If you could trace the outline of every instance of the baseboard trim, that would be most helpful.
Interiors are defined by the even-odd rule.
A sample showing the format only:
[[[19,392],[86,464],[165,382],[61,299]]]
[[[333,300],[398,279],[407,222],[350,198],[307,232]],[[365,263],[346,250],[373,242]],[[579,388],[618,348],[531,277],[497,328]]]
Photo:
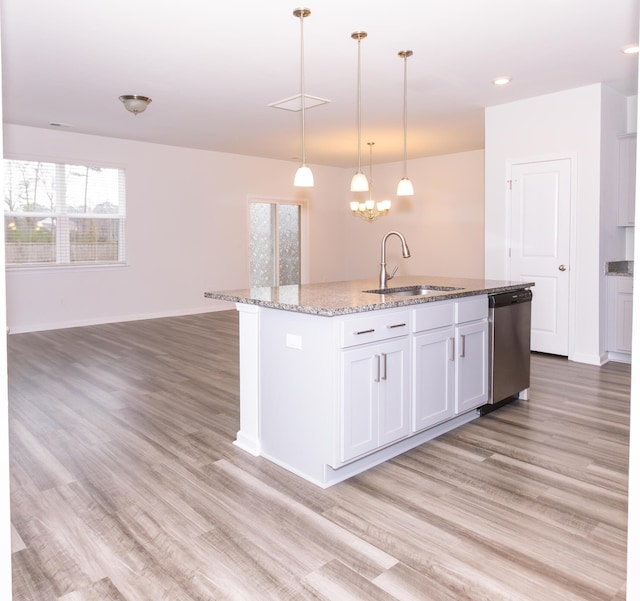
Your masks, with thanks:
[[[626,353],[611,351],[607,352],[607,361],[620,362],[618,363],[632,364],[632,357],[631,353]]]
[[[172,317],[200,314],[220,311],[234,309],[234,304],[226,301],[220,301],[221,304],[212,304],[212,306],[178,310],[170,310],[150,313],[134,314],[118,316],[87,318],[87,319],[62,322],[16,326],[9,324],[8,329],[10,335],[25,333],[99,325],[115,323]]]

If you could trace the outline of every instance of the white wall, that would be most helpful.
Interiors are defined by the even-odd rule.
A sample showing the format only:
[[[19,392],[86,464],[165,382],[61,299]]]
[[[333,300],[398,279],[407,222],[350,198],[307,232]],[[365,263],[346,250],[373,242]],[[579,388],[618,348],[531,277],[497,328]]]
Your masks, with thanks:
[[[334,194],[343,184],[344,170],[327,167],[314,167],[316,186],[310,190],[297,190],[292,184],[296,167],[294,163],[27,127],[6,125],[4,131],[5,157],[24,158],[124,166],[127,173],[127,266],[106,269],[88,268],[24,269],[7,271],[7,316],[12,332],[26,331],[208,311],[233,305],[204,299],[204,290],[245,288],[249,282],[248,237],[248,198],[255,196],[263,198],[306,199],[308,212],[308,266],[305,279],[312,281],[344,279],[344,237],[340,231],[326,245],[326,231],[334,232],[344,208]]]
[[[417,274],[483,278],[484,271],[484,150],[467,152],[412,160],[408,162],[407,173],[414,185],[415,196],[403,199],[395,197],[396,186],[402,175],[402,163],[397,163],[373,166],[374,200],[392,199],[392,209],[388,215],[370,223],[346,213],[345,235],[348,240],[347,275],[349,279],[378,277],[380,260],[380,242],[385,233],[396,229],[405,236],[411,251],[411,258],[402,260],[400,243],[397,239],[389,238],[387,259],[389,266],[398,265],[398,275]],[[349,200],[357,195],[347,195],[345,203]],[[348,180],[344,189],[348,191]]]
[[[10,501],[9,446],[8,411],[7,348],[6,340],[0,346],[0,599],[12,600],[11,538]],[[3,279],[0,283],[0,331],[6,331],[6,302],[5,283]],[[0,238],[0,260],[3,264],[5,260],[4,235],[4,228]],[[0,154],[3,149],[3,137],[0,131]],[[2,80],[0,76],[0,96],[2,88]],[[0,119],[2,115],[2,106],[0,102]],[[4,172],[0,166],[0,173]]]
[[[601,330],[605,328],[604,315],[604,265],[599,243],[601,232],[601,119],[604,92],[602,85],[598,84],[493,107],[486,109],[485,130],[486,173],[485,194],[486,241],[485,266],[487,278],[507,279],[507,241],[509,237],[505,220],[507,209],[506,167],[508,160],[519,159],[533,160],[548,156],[575,156],[575,205],[572,209],[572,262],[571,315],[573,336],[570,340],[569,358],[599,365],[604,355],[603,336]],[[626,108],[622,108],[625,114],[621,134],[626,130]],[[613,202],[608,197],[604,202]]]
[[[483,206],[484,152],[477,151],[409,161],[408,169],[417,193],[412,199],[396,200],[395,188],[403,170],[399,162],[374,168],[376,198],[391,197],[394,205],[390,214],[371,225],[353,217],[348,208],[351,170],[313,166],[316,184],[313,189],[295,189],[291,183],[297,166],[293,163],[13,125],[4,126],[6,157],[101,164],[123,166],[127,172],[127,267],[21,269],[7,271],[7,314],[12,333],[201,312],[234,306],[228,303],[204,299],[203,291],[248,288],[249,279],[247,199],[251,198],[302,199],[307,207],[307,265],[303,272],[306,283],[378,277],[380,239],[389,230],[398,229],[407,236],[413,258],[400,262],[399,245],[389,242],[389,262],[398,261],[401,273],[483,277],[484,210]]]

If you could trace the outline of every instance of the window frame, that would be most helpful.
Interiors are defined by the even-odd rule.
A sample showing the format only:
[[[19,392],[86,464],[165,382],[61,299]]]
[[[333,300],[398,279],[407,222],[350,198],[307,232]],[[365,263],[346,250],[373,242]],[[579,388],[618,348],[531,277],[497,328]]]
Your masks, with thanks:
[[[128,266],[127,239],[127,170],[124,164],[104,161],[14,153],[7,153],[2,157],[3,163],[2,170],[5,175],[7,171],[6,161],[36,163],[45,163],[58,165],[64,168],[68,166],[117,170],[119,178],[118,213],[76,213],[65,211],[46,212],[40,211],[35,212],[3,210],[4,218],[13,216],[20,217],[52,218],[56,220],[55,261],[7,264],[6,251],[8,241],[4,239],[5,255],[5,271],[66,270],[93,270],[116,269]],[[60,240],[59,231],[69,232],[68,222],[74,219],[107,219],[119,221],[118,230],[117,251],[118,259],[114,261],[99,260],[71,261],[71,242],[70,235],[66,234],[66,250],[60,250],[65,244]],[[3,179],[3,190],[7,189]],[[63,222],[62,227],[57,226],[59,222]],[[68,260],[62,262],[61,258]]]

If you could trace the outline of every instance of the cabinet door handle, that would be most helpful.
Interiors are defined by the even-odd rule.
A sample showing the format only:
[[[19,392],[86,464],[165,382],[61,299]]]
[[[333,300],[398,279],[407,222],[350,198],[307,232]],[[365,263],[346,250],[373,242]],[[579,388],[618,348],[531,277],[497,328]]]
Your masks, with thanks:
[[[406,323],[398,323],[400,324],[396,324],[387,326],[389,328],[387,329],[392,329],[396,328],[405,327],[406,325]]]
[[[455,345],[455,341],[454,337],[450,337],[449,340],[449,359],[452,363],[455,359],[454,354]]]
[[[380,382],[380,355],[375,354],[377,355],[373,356],[375,357],[377,365],[376,370],[376,377],[373,382]]]
[[[387,380],[387,353],[382,353],[383,367],[383,374],[381,378],[383,380]]]
[[[460,357],[464,357],[465,355],[465,335],[460,335]]]
[[[371,329],[368,329],[354,332],[354,335],[359,335],[376,332],[374,328]]]

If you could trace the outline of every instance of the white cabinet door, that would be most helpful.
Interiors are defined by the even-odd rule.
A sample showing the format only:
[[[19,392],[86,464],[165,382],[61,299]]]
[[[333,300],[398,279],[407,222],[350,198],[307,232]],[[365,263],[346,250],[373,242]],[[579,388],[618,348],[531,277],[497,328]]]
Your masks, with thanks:
[[[608,324],[607,349],[610,353],[610,359],[626,361],[630,359],[633,310],[633,277],[619,276],[607,276]]]
[[[613,321],[614,339],[613,350],[624,353],[631,353],[632,348],[631,343],[633,308],[633,277],[612,276],[609,279],[613,288],[613,298],[614,316]]]
[[[341,424],[341,439],[340,460],[345,461],[374,450],[378,444],[378,415],[377,410],[380,361],[380,354],[372,352],[372,347],[358,347],[342,353],[342,395],[340,412]]]
[[[455,327],[455,350],[456,354],[455,369],[455,413],[459,414],[487,403],[488,399],[488,325],[486,321],[477,321]]]
[[[619,292],[616,296],[616,351],[631,353],[632,349],[631,341],[633,310],[633,296],[631,292]]]
[[[635,191],[636,169],[636,134],[627,134],[618,137],[618,226],[633,226],[635,219]]]
[[[408,339],[399,339],[385,344],[380,354],[381,370],[379,389],[378,411],[379,419],[379,446],[385,445],[399,439],[406,437],[410,432],[410,345]]]
[[[410,345],[407,337],[383,343],[353,348],[342,353],[342,394],[340,414],[341,424],[340,447],[340,460],[344,462],[369,452],[408,435],[410,426],[409,416],[410,412]]]
[[[453,328],[449,327],[426,332],[415,336],[413,340],[413,401],[412,431],[416,432],[431,427],[454,416],[454,335]]]

